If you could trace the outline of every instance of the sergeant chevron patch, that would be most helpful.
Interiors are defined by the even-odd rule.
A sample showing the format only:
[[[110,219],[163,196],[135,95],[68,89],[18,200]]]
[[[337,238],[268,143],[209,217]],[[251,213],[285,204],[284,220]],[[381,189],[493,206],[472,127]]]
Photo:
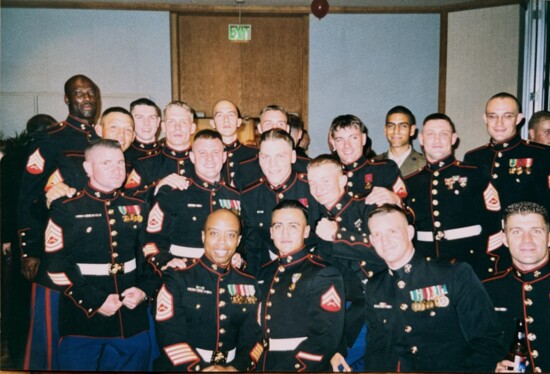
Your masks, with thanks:
[[[321,307],[325,310],[329,312],[337,312],[341,310],[341,299],[333,285],[321,297]]]

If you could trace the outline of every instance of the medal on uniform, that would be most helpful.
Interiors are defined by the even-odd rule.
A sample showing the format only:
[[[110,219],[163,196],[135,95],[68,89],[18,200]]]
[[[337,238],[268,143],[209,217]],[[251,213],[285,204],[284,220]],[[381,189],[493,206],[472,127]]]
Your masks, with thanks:
[[[302,274],[300,273],[296,273],[292,275],[292,282],[290,286],[289,285],[289,290],[293,291],[294,289],[295,291],[297,281],[300,279]]]
[[[468,178],[466,177],[459,177],[459,185],[463,188],[465,188],[467,184]]]
[[[370,190],[372,187],[373,178],[373,174],[371,173],[365,175],[365,190]]]
[[[411,300],[414,300],[410,308],[415,312],[421,312],[427,310],[433,309],[437,307],[447,307],[450,302],[449,298],[446,296],[448,292],[445,284],[441,285],[431,286],[420,289],[410,291]]]
[[[445,178],[444,181],[445,185],[447,186],[448,190],[452,190],[454,185],[455,181],[453,177],[449,177],[451,178]]]
[[[509,174],[514,174],[516,173],[517,163],[518,165],[518,160],[516,159],[510,159],[509,162]]]
[[[227,289],[229,293],[231,298],[231,302],[234,304],[253,304],[257,302],[257,298],[255,296],[255,289],[253,285],[239,284],[228,284]]]
[[[239,200],[225,199],[219,199],[218,201],[221,207],[230,210],[237,215],[240,215],[241,209],[240,202]]]
[[[122,215],[123,222],[127,223],[130,222],[142,222],[143,218],[140,213],[141,213],[141,207],[138,205],[132,205],[128,206],[119,206],[118,209],[119,211]]]

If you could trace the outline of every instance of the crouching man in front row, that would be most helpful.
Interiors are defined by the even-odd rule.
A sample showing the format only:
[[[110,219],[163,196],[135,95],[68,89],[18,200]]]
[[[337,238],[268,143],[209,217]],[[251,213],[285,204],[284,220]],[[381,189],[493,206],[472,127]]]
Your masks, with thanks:
[[[337,269],[328,265],[316,255],[303,243],[310,233],[307,210],[301,203],[295,200],[283,200],[273,209],[270,230],[271,236],[278,251],[278,258],[263,266],[258,277],[262,292],[262,309],[260,313],[264,337],[265,352],[261,362],[261,370],[282,372],[287,371],[301,372],[306,371],[322,372],[331,371],[330,360],[337,351],[343,334],[345,305],[344,287],[342,277]]]
[[[241,225],[238,215],[226,209],[220,209],[208,214],[202,233],[205,254],[182,269],[168,268],[163,274],[163,283],[158,294],[155,319],[157,336],[161,351],[161,356],[154,369],[165,371],[246,371],[254,369],[263,351],[260,327],[257,321],[257,316],[260,298],[257,282],[253,277],[234,268],[231,264],[231,260],[241,239]]]

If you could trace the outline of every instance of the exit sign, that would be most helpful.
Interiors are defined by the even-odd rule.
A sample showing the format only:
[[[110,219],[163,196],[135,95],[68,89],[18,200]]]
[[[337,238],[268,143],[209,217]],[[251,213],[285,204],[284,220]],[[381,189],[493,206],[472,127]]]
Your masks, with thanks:
[[[229,24],[228,33],[228,38],[230,41],[241,42],[247,42],[251,40],[251,24]]]

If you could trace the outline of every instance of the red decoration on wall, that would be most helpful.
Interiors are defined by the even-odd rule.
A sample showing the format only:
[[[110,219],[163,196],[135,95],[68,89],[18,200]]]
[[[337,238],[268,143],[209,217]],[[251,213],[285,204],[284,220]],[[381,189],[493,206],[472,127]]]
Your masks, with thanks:
[[[328,13],[329,9],[329,4],[327,0],[313,0],[311,4],[311,10],[312,12],[317,18],[322,19]]]

